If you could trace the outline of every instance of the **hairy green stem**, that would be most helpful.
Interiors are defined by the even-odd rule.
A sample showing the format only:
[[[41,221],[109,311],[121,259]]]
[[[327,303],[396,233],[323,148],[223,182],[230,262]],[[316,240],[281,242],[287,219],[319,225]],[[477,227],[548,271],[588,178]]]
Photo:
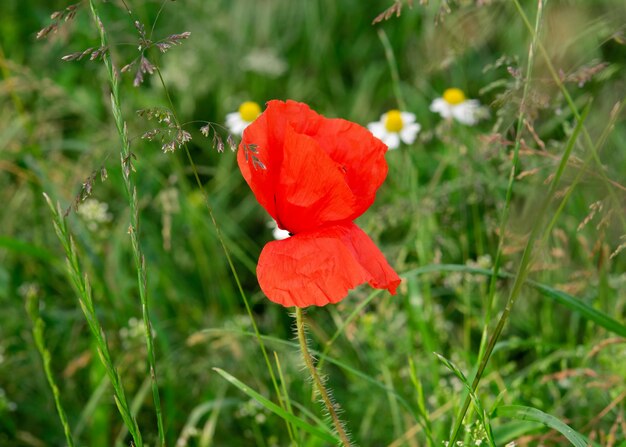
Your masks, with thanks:
[[[337,432],[344,447],[349,447],[351,443],[341,421],[338,416],[335,406],[332,401],[329,394],[324,385],[320,377],[314,364],[313,358],[309,352],[308,347],[305,330],[305,326],[302,309],[298,307],[295,308],[297,333],[302,356],[309,371],[315,387],[319,393],[322,400],[328,411]]]
[[[103,60],[106,67],[111,89],[111,106],[116,126],[121,142],[121,158],[122,172],[130,209],[130,225],[128,231],[130,235],[137,277],[144,327],[144,337],[147,350],[152,391],[156,414],[160,445],[165,447],[165,437],[164,428],[157,377],[153,335],[149,312],[149,303],[147,293],[147,273],[144,256],[139,241],[139,209],[137,195],[137,191],[133,174],[134,168],[132,164],[134,155],[131,151],[126,124],[122,116],[119,89],[119,77],[111,59],[110,51],[106,51],[103,55]],[[102,47],[108,47],[108,40],[106,31],[97,11],[95,0],[89,0],[92,17],[99,31]]]

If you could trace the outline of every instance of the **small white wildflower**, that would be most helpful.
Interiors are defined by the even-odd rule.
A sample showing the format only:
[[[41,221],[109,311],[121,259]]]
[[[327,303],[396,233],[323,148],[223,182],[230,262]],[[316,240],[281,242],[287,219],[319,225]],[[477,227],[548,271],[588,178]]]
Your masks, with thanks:
[[[167,214],[172,214],[180,212],[179,196],[178,191],[175,187],[170,187],[164,189],[160,191],[157,197],[163,210]]]
[[[369,123],[367,126],[374,136],[379,139],[391,149],[397,148],[403,142],[408,145],[412,144],[415,140],[417,135],[421,129],[421,125],[415,121],[416,117],[413,113],[403,112],[394,109],[389,111],[381,116],[380,121]]]
[[[79,205],[78,210],[78,214],[87,222],[87,226],[91,231],[95,231],[100,224],[106,223],[111,221],[113,217],[111,213],[108,212],[108,204],[104,203],[92,198],[89,198]]]
[[[241,66],[244,70],[254,72],[271,77],[278,77],[285,73],[288,69],[288,63],[282,58],[271,48],[256,48],[246,55],[241,62]]]
[[[504,446],[507,447],[516,447],[517,445],[515,441],[512,441],[508,443]]]
[[[275,240],[283,240],[288,238],[292,236],[291,235],[289,231],[279,228],[277,223],[275,220],[271,220],[273,221],[268,222],[267,226],[272,229],[272,233]]]
[[[470,125],[474,125],[482,118],[487,116],[488,112],[485,108],[481,106],[479,101],[474,99],[467,99],[463,91],[457,88],[450,88],[445,90],[441,98],[437,98],[431,103],[430,110],[441,115],[445,119],[455,119],[463,124]]]
[[[226,116],[226,126],[232,134],[239,135],[241,136],[246,127],[254,121],[261,113],[261,109],[258,103],[251,101],[246,101],[240,105],[237,112],[228,113]]]
[[[12,412],[16,411],[17,407],[16,403],[9,400],[4,389],[0,387],[0,412],[5,409]]]
[[[19,296],[25,299],[29,297],[37,295],[39,291],[39,287],[36,283],[30,282],[25,282],[20,285],[17,290]]]
[[[451,272],[446,276],[444,277],[443,282],[445,286],[451,289],[455,289],[459,288],[462,284],[464,280],[464,275],[460,272]]]
[[[492,264],[492,260],[490,255],[488,254],[484,254],[486,255],[479,256],[477,259],[476,263],[478,267],[485,269],[490,268]]]
[[[267,419],[266,415],[262,413],[259,413],[255,415],[255,422],[260,425],[265,423]]]

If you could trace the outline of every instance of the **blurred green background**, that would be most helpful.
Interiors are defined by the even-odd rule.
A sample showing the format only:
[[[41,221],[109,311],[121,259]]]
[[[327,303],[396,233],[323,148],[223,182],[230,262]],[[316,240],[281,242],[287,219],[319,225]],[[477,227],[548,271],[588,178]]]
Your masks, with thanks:
[[[128,0],[132,18],[118,0],[98,4],[110,41],[112,58],[118,69],[137,58],[139,37],[133,20],[143,23],[155,41],[176,33],[191,32],[191,37],[162,55],[153,48],[145,54],[163,75],[148,75],[139,87],[132,86],[136,67],[121,75],[121,101],[132,144],[140,210],[140,242],[145,253],[159,377],[168,445],[290,445],[284,423],[212,371],[221,367],[273,401],[277,401],[246,311],[184,150],[168,153],[140,136],[159,125],[136,114],[139,109],[171,107],[193,138],[188,146],[214,214],[270,351],[277,351],[295,413],[308,420],[323,419],[299,360],[289,311],[266,300],[255,279],[256,260],[263,245],[272,238],[268,218],[242,180],[231,150],[220,154],[198,129],[207,121],[220,124],[246,100],[295,99],[321,113],[366,125],[402,101],[423,127],[416,143],[387,153],[390,173],[373,206],[359,221],[405,280],[397,296],[378,295],[352,319],[350,315],[373,291],[364,285],[335,307],[309,309],[311,346],[320,349],[337,333],[328,353],[342,364],[326,362],[325,373],[357,445],[427,445],[409,364],[411,358],[423,390],[425,408],[437,446],[446,439],[462,398],[463,384],[431,353],[438,351],[471,377],[483,331],[491,331],[512,283],[500,281],[493,308],[488,304],[486,277],[461,272],[409,273],[418,267],[443,264],[489,268],[496,253],[522,93],[528,87],[518,169],[504,244],[504,271],[515,272],[527,237],[576,121],[541,55],[536,54],[531,79],[525,78],[531,36],[512,1],[405,2],[400,15],[372,26],[372,19],[394,3],[389,0],[187,0],[156,2]],[[51,24],[50,14],[68,7],[63,1],[3,0],[0,4],[0,358],[0,446],[64,445],[64,438],[24,306],[27,296],[38,297],[54,373],[76,442],[87,446],[129,445],[107,381],[66,271],[64,258],[42,192],[69,209],[86,183],[93,183],[87,207],[71,210],[67,218],[94,292],[95,305],[128,394],[136,400],[139,425],[149,446],[156,443],[156,427],[148,380],[136,275],[128,233],[129,214],[120,167],[120,145],[111,114],[107,75],[101,60],[62,61],[62,57],[100,44],[86,4],[45,39],[36,40],[37,31]],[[619,0],[546,1],[539,39],[580,112],[591,101],[586,127],[598,153],[599,166],[582,140],[577,142],[550,213],[558,218],[552,232],[537,244],[531,278],[567,293],[622,322],[626,302],[625,211],[626,127],[620,105],[625,99],[626,6]],[[529,287],[517,303],[478,392],[487,410],[500,402],[533,406],[564,421],[602,445],[625,445],[626,354],[624,341]],[[443,120],[428,107],[447,87],[458,87],[490,109],[490,117],[473,128]],[[556,433],[536,424],[493,420],[501,446],[516,439],[519,445],[566,445]],[[468,445],[484,438],[471,412],[462,440]],[[522,6],[533,24],[538,3],[525,0]],[[325,445],[301,432],[298,445]],[[569,185],[575,185],[562,212],[556,210]],[[394,58],[390,64],[383,45],[387,39]]]

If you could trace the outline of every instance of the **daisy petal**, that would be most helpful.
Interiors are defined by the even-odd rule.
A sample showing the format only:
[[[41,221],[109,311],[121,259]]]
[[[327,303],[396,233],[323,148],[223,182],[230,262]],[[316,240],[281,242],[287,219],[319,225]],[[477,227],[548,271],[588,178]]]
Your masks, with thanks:
[[[367,127],[373,135],[377,138],[381,140],[383,140],[387,133],[387,131],[383,123],[381,122],[372,122],[367,125]]]
[[[228,124],[242,120],[241,119],[240,114],[237,112],[231,112],[233,113],[228,113],[226,116],[226,123]]]
[[[401,115],[402,121],[405,126],[411,123],[414,123],[416,118],[415,114],[408,112],[401,112]]]
[[[383,139],[382,141],[387,145],[390,150],[398,148],[400,144],[400,138],[398,133],[387,133]]]
[[[238,112],[234,112],[226,115],[225,123],[230,132],[234,134],[240,135],[243,131],[242,125],[243,121],[240,116]]]
[[[452,107],[442,98],[436,98],[431,104],[429,109],[433,112],[438,113],[444,118],[448,118],[452,116]]]
[[[288,239],[268,243],[264,248],[258,261],[257,274],[260,286],[269,299],[286,307],[291,306],[305,307],[313,305],[321,306],[342,300],[350,290],[363,283],[367,282],[374,287],[389,290],[393,295],[401,280],[388,264],[383,255],[367,235],[353,223],[344,223],[309,232],[298,234]]]
[[[476,100],[468,100],[454,107],[453,107],[452,111],[454,118],[463,124],[470,125],[474,125],[478,122],[479,102]]]
[[[405,126],[400,132],[400,138],[404,143],[408,145],[413,144],[421,128],[421,125],[417,123],[412,123]]]

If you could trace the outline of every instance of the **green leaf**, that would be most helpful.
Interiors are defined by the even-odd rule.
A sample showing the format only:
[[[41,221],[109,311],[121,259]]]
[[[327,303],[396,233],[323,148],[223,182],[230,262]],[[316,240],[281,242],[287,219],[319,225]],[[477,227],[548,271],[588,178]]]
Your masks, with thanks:
[[[467,380],[465,376],[459,368],[452,362],[436,352],[434,354],[447,368],[453,372],[462,383],[470,395],[475,407],[477,415],[485,431],[489,445],[495,447],[495,443],[494,442],[488,415],[484,409],[478,397],[474,392],[471,384]]]
[[[55,256],[45,249],[27,242],[13,238],[4,236],[0,236],[0,246],[13,251],[37,258],[44,261],[51,261],[55,260]]]
[[[553,416],[531,407],[514,405],[497,407],[494,411],[492,417],[507,417],[520,420],[538,422],[543,424],[559,432],[567,438],[571,444],[577,447],[587,447],[591,444],[586,437],[579,433],[557,418]]]
[[[219,374],[247,395],[272,412],[290,423],[315,436],[329,443],[336,445],[339,443],[339,439],[334,436],[329,430],[323,431],[318,428],[299,418],[294,415],[287,412],[246,385],[230,374],[219,368],[212,368]]]
[[[345,371],[356,376],[377,388],[391,395],[409,412],[414,415],[416,422],[418,417],[415,413],[411,405],[399,394],[394,390],[381,383],[373,377],[366,374],[358,370],[343,362],[324,354],[324,353],[310,348],[311,353],[321,360],[322,358],[329,363],[333,364]],[[299,349],[298,343],[267,335],[261,335],[262,340],[267,341],[279,346],[286,346],[292,348]],[[204,329],[202,333],[216,333],[220,334],[225,333],[248,337],[256,337],[255,333],[238,330],[226,329]]]
[[[546,297],[551,299],[590,320],[609,331],[626,338],[626,326],[602,312],[590,306],[580,299],[564,292],[535,281],[527,280],[524,284],[535,289]],[[490,276],[492,275],[492,271],[488,269],[469,267],[465,265],[447,264],[433,264],[409,271],[400,276],[405,278],[429,273],[452,272],[462,272]],[[507,272],[499,271],[498,278],[514,278],[513,274]]]
[[[496,445],[505,445],[510,442],[515,440],[518,438],[528,434],[536,432],[538,429],[542,429],[544,425],[540,423],[531,421],[527,421],[513,420],[513,421],[505,423],[501,425],[493,427],[492,431]]]

